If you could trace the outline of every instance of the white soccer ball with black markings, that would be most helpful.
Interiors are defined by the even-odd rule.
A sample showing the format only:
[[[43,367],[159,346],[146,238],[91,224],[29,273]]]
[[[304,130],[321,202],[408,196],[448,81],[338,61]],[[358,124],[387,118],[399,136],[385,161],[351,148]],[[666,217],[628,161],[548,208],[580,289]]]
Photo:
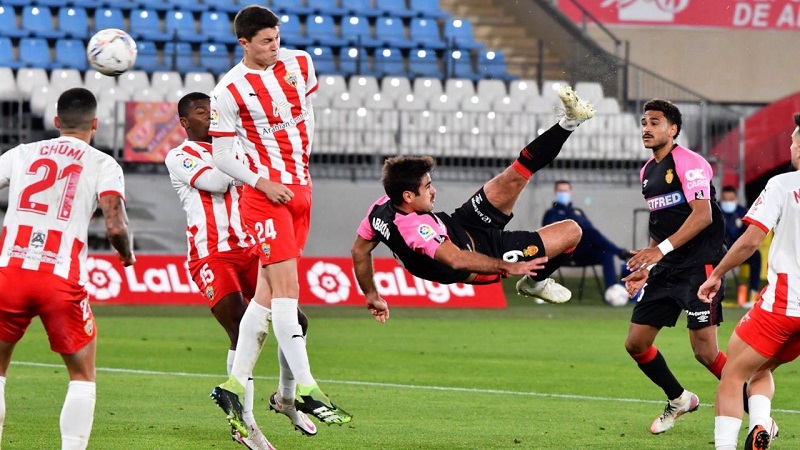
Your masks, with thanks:
[[[604,298],[605,302],[611,306],[616,307],[621,307],[627,305],[630,299],[629,298],[628,293],[624,286],[620,284],[614,284],[606,290],[604,294]]]
[[[93,68],[104,75],[113,76],[117,76],[125,72],[133,67],[137,56],[137,47],[135,41],[123,30],[109,28],[97,32],[90,40],[87,46],[87,55],[88,61]]]

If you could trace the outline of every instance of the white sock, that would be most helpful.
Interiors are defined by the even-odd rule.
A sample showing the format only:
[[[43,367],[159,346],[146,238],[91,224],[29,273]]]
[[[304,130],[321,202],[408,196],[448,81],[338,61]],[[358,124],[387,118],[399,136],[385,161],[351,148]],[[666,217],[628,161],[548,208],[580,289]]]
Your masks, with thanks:
[[[234,350],[230,350],[229,348],[227,356],[227,374],[230,375],[233,366],[233,362],[235,357],[236,351]]]
[[[297,382],[294,377],[286,359],[280,347],[278,347],[278,357],[280,372],[278,387],[278,394],[285,403],[292,405],[295,399],[295,394]]]
[[[749,410],[749,423],[748,432],[752,430],[757,425],[761,425],[769,431],[768,425],[771,414],[771,399],[763,395],[754,395],[748,398]]]
[[[6,377],[0,377],[0,444],[2,441],[2,434],[5,416],[6,411],[5,404],[5,391]]]
[[[254,383],[252,373],[248,378],[247,384],[243,386],[245,386],[245,391],[243,407],[243,419],[245,423],[248,427],[252,426],[256,426],[256,421],[254,417],[253,411],[254,405]]]
[[[306,348],[305,338],[298,320],[297,308],[299,300],[288,298],[272,298],[273,318],[273,329],[279,346],[282,351],[294,377],[298,384],[307,386],[317,384],[311,374]]]
[[[742,419],[726,416],[715,416],[715,446],[716,450],[736,450],[739,431],[741,427]]]
[[[568,131],[573,131],[577,129],[578,125],[579,125],[577,121],[568,119],[566,117],[562,117],[559,121],[558,124],[563,128]]]
[[[60,427],[62,439],[62,450],[83,450],[87,447],[92,428],[96,394],[96,383],[87,381],[70,381],[60,418]]]
[[[246,386],[257,361],[264,343],[268,335],[269,327],[270,309],[259,305],[256,301],[251,301],[248,306],[240,322],[236,353],[231,370],[231,375],[235,377],[243,386]]]

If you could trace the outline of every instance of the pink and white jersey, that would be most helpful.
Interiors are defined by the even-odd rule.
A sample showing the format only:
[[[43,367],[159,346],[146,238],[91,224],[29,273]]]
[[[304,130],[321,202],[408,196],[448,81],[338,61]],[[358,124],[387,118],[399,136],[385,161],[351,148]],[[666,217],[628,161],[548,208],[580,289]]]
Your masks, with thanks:
[[[243,145],[250,169],[266,179],[284,184],[309,185],[308,160],[312,145],[314,125],[313,109],[308,97],[319,87],[310,55],[304,51],[281,49],[277,63],[263,71],[250,69],[240,62],[226,74],[212,92],[210,135],[220,137],[237,136]]]
[[[9,186],[9,203],[0,234],[0,267],[14,267],[54,274],[82,286],[87,280],[86,265],[87,250],[86,246],[89,223],[101,196],[112,194],[124,198],[124,179],[122,169],[114,159],[80,140],[68,136],[17,146],[0,156],[0,189]]]
[[[800,253],[800,172],[794,172],[778,175],[770,179],[765,188],[753,204],[743,220],[752,226],[756,226],[767,232],[774,229],[774,236],[768,253],[768,284],[761,296],[760,308],[773,313],[794,317],[800,317]]]
[[[173,186],[177,192],[187,218],[188,260],[194,261],[217,253],[239,248],[248,248],[255,244],[253,238],[245,232],[238,204],[242,189],[242,183],[233,181],[229,184],[225,192],[212,192],[198,188],[194,183],[201,174],[214,169],[211,143],[188,141],[169,151],[165,159]]]

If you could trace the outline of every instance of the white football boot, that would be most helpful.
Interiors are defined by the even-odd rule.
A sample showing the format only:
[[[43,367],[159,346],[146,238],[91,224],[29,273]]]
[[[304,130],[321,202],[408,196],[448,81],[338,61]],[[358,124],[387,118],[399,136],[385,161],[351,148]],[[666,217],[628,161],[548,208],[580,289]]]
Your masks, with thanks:
[[[298,410],[297,409],[294,404],[288,404],[284,402],[279,397],[276,392],[271,395],[269,399],[269,409],[277,413],[283,414],[290,418],[293,424],[295,429],[308,436],[313,436],[317,434],[317,429],[314,423],[310,420],[306,414]]]
[[[251,450],[276,450],[274,446],[269,442],[257,426],[253,425],[248,426],[248,437],[243,437],[235,428],[231,427],[231,436],[234,441],[243,445]]]
[[[650,432],[654,434],[659,434],[667,431],[673,427],[677,419],[683,414],[693,412],[697,410],[699,406],[699,397],[690,391],[684,390],[681,396],[673,400],[668,401],[663,413],[651,424]]]
[[[558,89],[557,93],[563,105],[563,118],[559,123],[566,129],[573,130],[583,122],[593,117],[596,111],[591,103],[580,98],[569,85],[563,85]]]
[[[528,275],[525,275],[517,282],[516,287],[517,292],[521,295],[537,298],[547,303],[558,304],[564,303],[570,300],[572,294],[570,290],[556,282],[551,277],[541,281],[536,281]]]

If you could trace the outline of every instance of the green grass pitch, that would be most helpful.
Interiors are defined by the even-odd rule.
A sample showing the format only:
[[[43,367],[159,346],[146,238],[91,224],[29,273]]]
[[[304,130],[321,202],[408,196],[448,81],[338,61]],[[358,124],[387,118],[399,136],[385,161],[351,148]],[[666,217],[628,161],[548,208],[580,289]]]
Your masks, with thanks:
[[[537,305],[514,294],[508,283],[509,309],[501,310],[393,309],[388,324],[376,324],[365,309],[323,307],[305,308],[311,319],[308,344],[313,372],[323,389],[342,407],[355,415],[352,423],[342,427],[321,425],[317,436],[309,439],[292,430],[287,418],[268,412],[266,398],[275,389],[277,370],[274,338],[270,337],[256,369],[256,418],[273,444],[280,449],[666,449],[713,449],[713,401],[717,380],[693,359],[683,317],[675,329],[665,329],[656,342],[679,380],[702,399],[699,411],[681,418],[674,429],[660,436],[649,435],[649,425],[664,407],[664,395],[643,376],[623,348],[631,307],[616,309],[601,304],[598,294],[560,306]],[[232,442],[222,413],[207,395],[215,384],[224,381],[227,338],[205,307],[147,308],[95,306],[99,330],[98,397],[90,449],[242,449]],[[17,347],[6,385],[7,414],[2,444],[4,449],[55,449],[60,447],[58,420],[68,379],[57,355],[51,354],[41,326],[37,320]],[[776,372],[777,393],[772,407],[781,432],[772,449],[800,449],[800,380],[797,363]],[[718,333],[723,349],[742,310],[725,309],[726,321]]]

